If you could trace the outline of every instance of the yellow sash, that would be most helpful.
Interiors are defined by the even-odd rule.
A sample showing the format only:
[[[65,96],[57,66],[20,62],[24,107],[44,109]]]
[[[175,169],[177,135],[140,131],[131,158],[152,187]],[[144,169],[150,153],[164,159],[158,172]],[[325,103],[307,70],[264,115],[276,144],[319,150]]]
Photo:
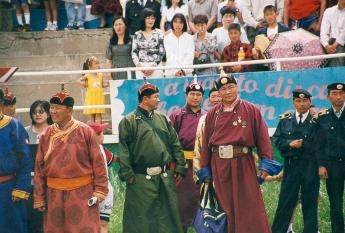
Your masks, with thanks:
[[[192,160],[194,156],[194,151],[184,151],[184,155],[185,159],[190,160]]]

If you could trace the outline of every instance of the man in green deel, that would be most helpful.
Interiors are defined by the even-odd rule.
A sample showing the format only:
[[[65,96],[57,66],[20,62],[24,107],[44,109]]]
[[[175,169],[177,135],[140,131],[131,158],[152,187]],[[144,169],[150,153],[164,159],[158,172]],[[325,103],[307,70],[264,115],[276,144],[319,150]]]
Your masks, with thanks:
[[[159,89],[154,85],[146,82],[138,91],[139,104],[136,110],[123,118],[119,125],[119,150],[120,166],[119,175],[120,179],[127,182],[123,219],[123,232],[128,233],[182,233],[183,231],[179,216],[175,187],[175,183],[181,182],[182,176],[187,172],[186,162],[183,155],[183,151],[175,131],[169,122],[167,117],[155,110],[159,102]],[[170,171],[170,163],[175,163],[174,172]]]

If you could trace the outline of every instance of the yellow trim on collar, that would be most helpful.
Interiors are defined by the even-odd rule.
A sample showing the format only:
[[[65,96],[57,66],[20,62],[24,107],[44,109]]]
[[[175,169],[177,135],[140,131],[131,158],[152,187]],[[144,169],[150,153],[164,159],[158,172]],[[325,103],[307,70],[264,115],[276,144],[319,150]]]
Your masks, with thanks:
[[[3,119],[0,120],[0,129],[3,128],[9,124],[12,118],[12,117],[4,115]]]

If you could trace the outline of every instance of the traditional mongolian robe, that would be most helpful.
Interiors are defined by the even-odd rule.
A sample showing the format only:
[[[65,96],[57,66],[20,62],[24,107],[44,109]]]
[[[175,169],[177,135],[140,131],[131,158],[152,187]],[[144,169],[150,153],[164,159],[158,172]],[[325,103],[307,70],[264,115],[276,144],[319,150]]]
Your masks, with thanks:
[[[181,146],[175,131],[165,116],[155,111],[150,113],[139,107],[136,111],[129,114],[120,122],[119,129],[120,136],[119,145],[120,168],[119,173],[120,178],[124,181],[128,180],[130,177],[134,177],[134,183],[127,184],[123,220],[123,232],[130,233],[183,233],[178,212],[174,178],[169,168],[170,162],[175,162],[174,172],[184,175],[186,172],[186,164]],[[155,175],[149,175],[149,168],[155,168],[161,168],[161,172]]]
[[[201,109],[195,113],[187,106],[175,112],[170,116],[171,121],[177,133],[183,148],[185,158],[188,164],[188,171],[186,175],[182,181],[176,185],[179,209],[182,225],[186,227],[192,225],[198,207],[200,192],[200,186],[195,183],[193,177],[193,166],[194,148],[197,128],[200,117],[206,113],[206,112]]]
[[[205,124],[206,114],[202,116],[201,116],[199,120],[199,122],[197,128],[195,142],[194,150],[193,165],[193,177],[195,181],[198,181],[198,176],[197,178],[196,173],[201,167],[201,152],[203,136],[204,128]]]
[[[206,116],[205,128],[203,138],[201,158],[201,164],[202,168],[210,166],[217,196],[221,206],[227,215],[228,233],[269,233],[271,232],[265,209],[263,200],[257,179],[255,164],[251,151],[252,148],[256,147],[261,158],[272,159],[272,148],[268,133],[268,129],[266,124],[258,109],[252,104],[243,100],[237,99],[234,104],[232,111],[223,112],[222,104],[215,105]],[[243,156],[232,158],[220,158],[218,146],[232,145],[238,148],[245,146],[250,149],[244,151]]]
[[[30,186],[31,177],[30,173],[33,166],[33,159],[31,155],[31,151],[28,144],[28,136],[23,126],[15,118],[4,116],[0,121],[0,233],[23,233],[27,232],[26,200],[28,200],[31,190],[31,184]],[[19,201],[15,202],[12,201],[12,197],[16,197],[20,199]]]
[[[104,160],[92,129],[84,123],[72,119],[67,125],[64,130],[59,129],[55,124],[49,127],[40,139],[39,146],[36,158],[34,182],[34,209],[46,205],[46,211],[44,214],[44,232],[83,232],[98,233],[100,230],[100,220],[98,204],[88,207],[88,201],[93,195],[104,199],[108,192],[108,182]]]

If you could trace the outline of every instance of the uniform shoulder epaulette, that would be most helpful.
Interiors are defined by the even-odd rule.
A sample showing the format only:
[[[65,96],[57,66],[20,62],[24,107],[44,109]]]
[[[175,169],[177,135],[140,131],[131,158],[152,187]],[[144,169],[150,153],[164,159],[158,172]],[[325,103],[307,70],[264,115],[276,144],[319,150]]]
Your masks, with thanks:
[[[315,124],[317,119],[317,117],[313,117],[310,121],[311,124]]]
[[[328,115],[329,114],[329,110],[327,109],[322,109],[324,110],[319,111],[318,116],[319,118],[319,116]]]
[[[281,120],[286,119],[291,119],[292,114],[290,113],[287,113],[280,115],[279,119]]]

